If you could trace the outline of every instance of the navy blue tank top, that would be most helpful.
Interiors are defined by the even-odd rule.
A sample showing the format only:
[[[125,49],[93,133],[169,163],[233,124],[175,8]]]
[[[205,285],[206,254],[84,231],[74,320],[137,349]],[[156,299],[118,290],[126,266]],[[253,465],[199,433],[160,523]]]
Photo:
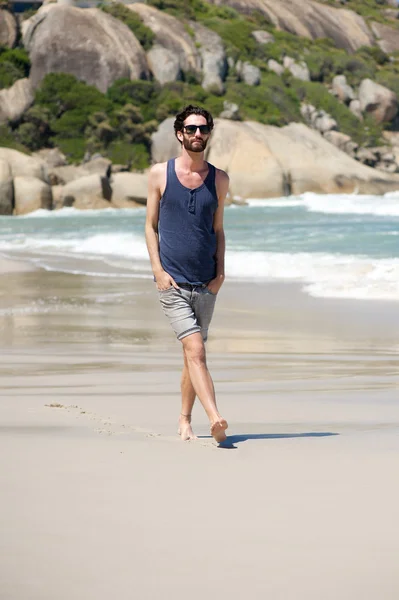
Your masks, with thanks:
[[[189,283],[195,285],[206,283],[216,276],[216,237],[213,225],[214,215],[218,205],[218,201],[215,182],[215,167],[208,163],[209,170],[207,176],[202,185],[194,189],[186,188],[178,179],[175,169],[175,159],[170,159],[167,164],[167,174],[166,187],[160,202],[159,223],[159,234],[160,258],[163,269],[178,283]]]

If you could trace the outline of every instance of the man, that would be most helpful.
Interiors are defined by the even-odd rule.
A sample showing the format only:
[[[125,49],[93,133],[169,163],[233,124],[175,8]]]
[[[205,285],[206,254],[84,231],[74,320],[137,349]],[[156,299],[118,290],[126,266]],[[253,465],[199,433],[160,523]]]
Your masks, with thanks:
[[[221,416],[217,408],[213,383],[206,362],[205,343],[217,295],[224,281],[224,267],[225,241],[223,225],[224,201],[227,194],[229,182],[227,174],[204,161],[204,153],[213,128],[213,119],[209,112],[202,108],[189,105],[177,115],[174,124],[175,134],[182,147],[182,155],[167,162],[154,165],[150,170],[146,225],[146,240],[153,272],[162,308],[183,348],[184,365],[181,380],[182,407],[179,419],[179,434],[183,440],[195,439],[191,424],[191,412],[197,395],[209,419],[211,434],[218,443],[226,439],[227,422]]]

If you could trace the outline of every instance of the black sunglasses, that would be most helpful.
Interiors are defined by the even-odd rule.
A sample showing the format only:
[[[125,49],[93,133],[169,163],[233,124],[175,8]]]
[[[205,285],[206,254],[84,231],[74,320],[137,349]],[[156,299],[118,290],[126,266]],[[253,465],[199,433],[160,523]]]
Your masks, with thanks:
[[[201,134],[205,135],[210,133],[211,129],[208,125],[186,125],[188,126],[184,126],[185,132],[191,135],[196,133],[197,129],[199,129]]]

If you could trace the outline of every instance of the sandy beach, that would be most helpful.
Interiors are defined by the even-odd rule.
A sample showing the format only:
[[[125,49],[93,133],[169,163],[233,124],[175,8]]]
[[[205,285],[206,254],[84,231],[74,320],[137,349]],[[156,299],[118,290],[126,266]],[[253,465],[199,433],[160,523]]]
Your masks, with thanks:
[[[208,362],[215,383],[220,411],[229,420],[228,442],[221,448],[210,437],[204,413],[198,404],[192,417],[198,441],[182,443],[176,433],[179,404],[180,348],[160,310],[151,279],[99,278],[33,269],[22,262],[1,260],[0,325],[1,336],[0,513],[0,600],[178,599],[223,596],[236,600],[247,597],[278,600],[397,600],[399,593],[398,553],[399,457],[399,303],[390,302],[315,299],[303,294],[297,284],[237,283],[228,280],[220,293],[208,345]]]

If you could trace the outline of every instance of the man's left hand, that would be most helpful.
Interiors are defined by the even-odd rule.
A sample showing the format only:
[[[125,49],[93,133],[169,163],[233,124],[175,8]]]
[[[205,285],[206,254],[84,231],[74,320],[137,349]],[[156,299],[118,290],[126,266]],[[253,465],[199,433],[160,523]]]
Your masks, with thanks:
[[[222,276],[218,276],[210,281],[209,283],[208,281],[207,288],[216,296],[222,286],[225,278],[223,274]]]

